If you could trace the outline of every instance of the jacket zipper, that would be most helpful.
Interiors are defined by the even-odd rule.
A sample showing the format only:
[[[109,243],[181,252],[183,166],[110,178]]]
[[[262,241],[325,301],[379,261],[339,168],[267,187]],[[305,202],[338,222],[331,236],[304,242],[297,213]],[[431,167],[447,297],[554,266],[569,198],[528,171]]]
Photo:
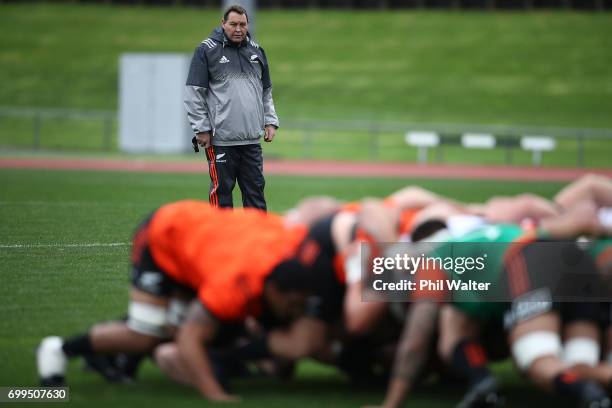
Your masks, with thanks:
[[[237,53],[237,58],[238,58],[242,74],[243,73],[244,73],[243,67],[241,59],[240,50],[241,46],[239,45],[240,46],[236,47]]]

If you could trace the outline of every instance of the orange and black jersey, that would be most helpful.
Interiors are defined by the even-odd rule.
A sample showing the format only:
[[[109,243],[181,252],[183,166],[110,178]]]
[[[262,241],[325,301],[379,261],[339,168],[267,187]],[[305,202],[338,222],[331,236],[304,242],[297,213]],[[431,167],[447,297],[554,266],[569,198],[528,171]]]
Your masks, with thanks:
[[[333,241],[331,230],[332,223],[337,212],[319,220],[311,226],[306,236],[297,249],[295,259],[312,273],[312,278],[315,284],[314,294],[310,300],[308,314],[312,317],[319,318],[326,321],[331,322],[340,317],[345,288],[345,274],[341,255],[337,250]]]
[[[212,314],[220,320],[235,321],[243,319],[249,315],[258,316],[261,312],[264,281],[278,263],[292,255],[306,234],[306,228],[299,226],[287,227],[282,217],[254,209],[225,209],[213,208],[207,203],[199,201],[182,201],[166,205],[156,211],[144,232],[144,236],[156,264],[175,281],[195,290],[199,299]]]
[[[414,208],[407,208],[401,209],[399,222],[397,231],[399,236],[408,235],[412,232],[416,215],[423,209],[416,207]],[[361,208],[361,202],[348,202],[343,205],[340,210],[353,213],[358,213]],[[399,207],[394,198],[388,197],[383,200],[383,206],[389,209]]]

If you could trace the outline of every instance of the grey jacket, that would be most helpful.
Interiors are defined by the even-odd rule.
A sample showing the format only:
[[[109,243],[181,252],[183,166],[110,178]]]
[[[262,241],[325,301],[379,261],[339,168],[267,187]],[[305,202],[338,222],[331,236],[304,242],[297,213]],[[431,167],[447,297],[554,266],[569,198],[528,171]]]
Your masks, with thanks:
[[[209,131],[213,133],[212,144],[223,146],[240,145],[258,143],[263,134],[266,125],[280,126],[272,98],[272,87],[267,60],[264,50],[248,37],[240,44],[234,44],[227,39],[221,27],[217,27],[196,49],[191,62],[185,90],[184,103],[191,126],[195,133]]]

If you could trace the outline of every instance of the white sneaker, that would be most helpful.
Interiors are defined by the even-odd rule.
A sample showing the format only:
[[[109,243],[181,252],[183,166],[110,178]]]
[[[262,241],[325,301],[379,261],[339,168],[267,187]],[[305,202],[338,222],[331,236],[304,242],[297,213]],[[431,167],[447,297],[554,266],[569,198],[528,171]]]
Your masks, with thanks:
[[[64,379],[67,362],[67,357],[62,349],[63,342],[61,338],[56,336],[51,336],[43,339],[36,350],[37,368],[40,382],[42,386],[60,386],[64,385]]]

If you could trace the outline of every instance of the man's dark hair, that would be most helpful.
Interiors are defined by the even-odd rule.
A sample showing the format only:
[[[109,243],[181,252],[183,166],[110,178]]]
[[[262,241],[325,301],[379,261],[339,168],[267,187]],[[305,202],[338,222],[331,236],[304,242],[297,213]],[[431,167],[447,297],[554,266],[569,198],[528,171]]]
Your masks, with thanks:
[[[246,15],[248,23],[249,19],[247,12],[245,8],[239,5],[230,5],[225,11],[223,15],[223,21],[227,21],[228,17],[231,12],[234,12],[240,15]]]
[[[273,282],[282,291],[287,292],[291,291],[308,292],[312,291],[315,284],[315,277],[313,272],[296,259],[287,259],[278,264],[267,278],[267,282]]]
[[[415,228],[412,233],[411,236],[413,242],[417,242],[422,240],[447,227],[443,221],[439,220],[428,220]]]

